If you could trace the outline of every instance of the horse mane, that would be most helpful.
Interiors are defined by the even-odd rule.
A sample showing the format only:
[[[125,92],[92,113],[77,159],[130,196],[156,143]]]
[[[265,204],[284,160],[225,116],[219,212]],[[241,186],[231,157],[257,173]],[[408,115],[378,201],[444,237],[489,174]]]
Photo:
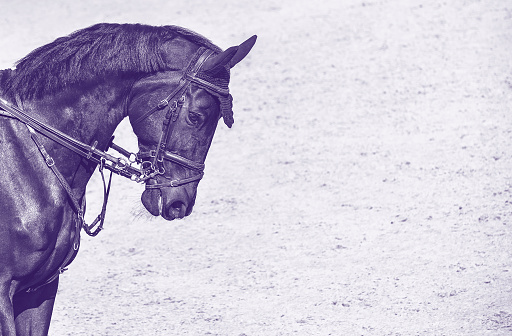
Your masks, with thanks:
[[[7,69],[5,70],[0,70],[0,96],[1,98],[4,93],[4,88],[6,84],[5,84],[13,71],[11,69]]]
[[[218,53],[222,50],[204,37],[187,29],[176,26],[162,26],[158,27],[139,24],[114,24],[100,23],[57,39],[49,44],[39,47],[17,62],[15,71],[3,81],[4,90],[11,95],[16,94],[25,99],[37,97],[58,91],[69,85],[92,82],[102,78],[122,75],[127,76],[135,76],[173,69],[166,63],[160,47],[166,42],[180,36],[191,42],[211,49]]]

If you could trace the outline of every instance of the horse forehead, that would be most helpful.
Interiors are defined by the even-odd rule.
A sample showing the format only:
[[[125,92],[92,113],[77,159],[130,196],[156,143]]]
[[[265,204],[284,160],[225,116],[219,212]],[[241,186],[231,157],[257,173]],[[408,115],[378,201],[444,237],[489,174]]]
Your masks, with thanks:
[[[211,95],[205,90],[201,88],[193,88],[190,93],[192,100],[192,106],[195,108],[206,109],[212,106],[215,102],[215,98]]]

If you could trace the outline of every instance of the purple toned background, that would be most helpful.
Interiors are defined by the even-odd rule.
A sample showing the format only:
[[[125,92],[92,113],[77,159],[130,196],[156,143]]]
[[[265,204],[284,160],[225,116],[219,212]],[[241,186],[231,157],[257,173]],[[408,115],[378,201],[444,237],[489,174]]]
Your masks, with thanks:
[[[236,121],[233,128],[219,127],[206,163],[206,177],[200,184],[194,213],[183,221],[169,222],[147,215],[139,200],[143,187],[115,178],[104,232],[94,239],[84,236],[80,254],[61,279],[50,335],[436,335],[510,335],[512,331],[512,189],[512,72],[512,2],[498,0],[410,1],[402,0],[364,1],[209,1],[12,1],[0,0],[0,68],[6,68],[38,46],[98,22],[133,22],[180,25],[201,33],[224,49],[256,34],[260,37],[251,54],[233,70],[231,86]],[[88,220],[93,219],[101,203],[101,185],[97,176],[88,187]],[[135,149],[136,143],[126,122],[116,132],[118,142]]]

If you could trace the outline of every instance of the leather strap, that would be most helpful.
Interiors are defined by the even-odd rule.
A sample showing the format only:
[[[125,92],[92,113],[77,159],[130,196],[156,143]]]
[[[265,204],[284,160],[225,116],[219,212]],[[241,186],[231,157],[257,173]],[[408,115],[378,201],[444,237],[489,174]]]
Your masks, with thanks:
[[[67,269],[65,267],[69,265],[78,251],[80,243],[80,231],[84,224],[84,216],[81,208],[71,188],[63,176],[57,168],[53,159],[48,153],[41,142],[38,135],[33,128],[27,125],[29,131],[32,139],[41,153],[46,163],[55,175],[59,182],[65,190],[77,214],[77,218],[75,220],[75,230],[73,240],[72,249],[70,249],[62,262],[55,272],[44,282],[34,287],[30,287],[25,291],[30,292],[35,291],[41,287],[52,282]]]
[[[79,141],[56,129],[43,123],[27,114],[21,109],[0,98],[0,109],[8,113],[1,113],[2,116],[6,116],[14,118],[33,128],[37,132],[71,150],[81,156],[98,164],[103,160],[105,168],[115,173],[138,182],[143,172],[139,169],[132,166],[123,158],[117,158],[103,151]],[[118,152],[122,153],[119,149]]]

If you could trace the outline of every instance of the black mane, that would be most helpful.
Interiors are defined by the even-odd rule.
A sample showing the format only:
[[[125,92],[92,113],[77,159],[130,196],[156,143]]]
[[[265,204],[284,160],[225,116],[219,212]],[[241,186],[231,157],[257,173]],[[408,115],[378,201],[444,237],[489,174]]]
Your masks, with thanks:
[[[137,24],[110,24],[102,23],[74,32],[68,36],[59,38],[53,42],[36,49],[24,58],[17,62],[15,71],[5,81],[2,86],[9,95],[18,94],[22,98],[32,98],[55,92],[66,86],[119,75],[129,75],[146,74],[165,70],[169,70],[169,65],[165,63],[160,48],[162,44],[179,36],[197,44],[219,52],[219,48],[202,36],[183,28],[175,26],[163,26],[159,27]]]
[[[5,84],[10,77],[13,71],[11,69],[8,69],[4,70],[0,70],[0,97],[2,97],[4,93],[4,89],[6,85],[7,84]]]

